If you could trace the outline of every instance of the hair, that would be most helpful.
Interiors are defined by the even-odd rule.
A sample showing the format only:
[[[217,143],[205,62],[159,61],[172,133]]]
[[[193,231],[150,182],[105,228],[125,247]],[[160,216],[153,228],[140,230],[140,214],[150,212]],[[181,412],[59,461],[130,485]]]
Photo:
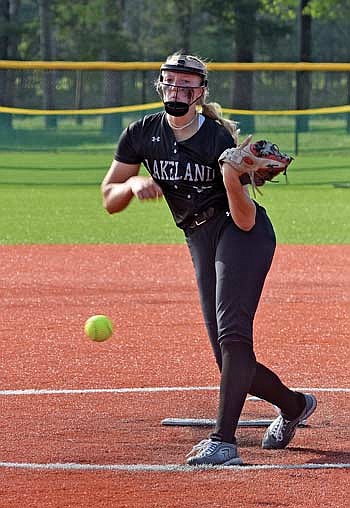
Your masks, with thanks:
[[[204,94],[201,98],[200,102],[202,110],[203,115],[208,117],[214,120],[220,124],[230,132],[237,146],[239,142],[238,138],[240,130],[238,128],[238,123],[229,119],[225,119],[222,115],[222,110],[220,104],[213,102],[206,103],[205,100],[207,94]]]
[[[237,146],[238,144],[238,139],[240,130],[238,128],[238,123],[229,119],[225,119],[222,115],[222,109],[219,103],[213,102],[206,103],[206,99],[210,93],[207,85],[207,81],[205,78],[205,85],[204,92],[197,102],[201,107],[203,115],[214,120],[220,124],[226,129],[228,130],[234,139]],[[171,63],[175,62],[182,57],[189,66],[197,68],[199,72],[198,75],[207,77],[208,70],[206,62],[198,56],[190,55],[184,55],[184,52],[179,51],[167,57],[166,63]],[[157,90],[159,93],[159,78],[157,84]]]

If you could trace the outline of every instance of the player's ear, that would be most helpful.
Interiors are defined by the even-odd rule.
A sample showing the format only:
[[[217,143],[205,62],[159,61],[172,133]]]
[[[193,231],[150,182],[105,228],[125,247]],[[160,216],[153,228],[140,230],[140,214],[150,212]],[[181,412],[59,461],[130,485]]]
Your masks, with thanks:
[[[163,97],[162,85],[163,81],[163,77],[161,73],[160,73],[156,82],[155,81],[155,85],[156,91],[161,98]]]

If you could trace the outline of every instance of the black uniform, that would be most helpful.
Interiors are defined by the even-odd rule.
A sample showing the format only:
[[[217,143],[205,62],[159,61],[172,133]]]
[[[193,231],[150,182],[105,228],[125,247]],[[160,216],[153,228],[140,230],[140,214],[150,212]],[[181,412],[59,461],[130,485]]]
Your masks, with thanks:
[[[277,405],[287,414],[300,413],[297,396],[283,385],[271,371],[256,361],[253,349],[253,321],[265,279],[271,264],[276,243],[273,229],[264,209],[256,202],[256,222],[251,231],[246,232],[237,227],[230,216],[227,196],[217,159],[225,149],[235,146],[231,134],[219,123],[207,117],[197,132],[189,139],[178,143],[166,119],[165,113],[156,113],[133,123],[122,133],[115,157],[118,161],[131,164],[143,163],[153,178],[161,188],[178,227],[183,228],[194,265],[205,322],[218,366],[222,372],[221,381],[219,414],[215,431],[211,438],[230,442],[234,441],[234,434],[247,392],[256,395]]]
[[[206,118],[198,132],[189,140],[177,142],[167,121],[164,113],[158,113],[131,124],[121,136],[115,158],[119,161],[132,164],[143,162],[150,174],[162,189],[165,197],[178,227],[185,229],[188,225],[192,223],[196,215],[212,206],[217,209],[228,210],[227,197],[218,163],[218,158],[225,149],[234,146],[233,138],[228,131],[212,119]]]

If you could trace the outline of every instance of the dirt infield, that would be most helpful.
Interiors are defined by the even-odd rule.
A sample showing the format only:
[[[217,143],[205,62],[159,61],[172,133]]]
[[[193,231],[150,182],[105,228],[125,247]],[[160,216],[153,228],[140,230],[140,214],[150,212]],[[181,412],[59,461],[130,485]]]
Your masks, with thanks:
[[[0,246],[1,342],[1,376],[0,507],[34,506],[39,507],[193,507],[260,506],[347,507],[350,503],[349,492],[350,434],[348,417],[350,356],[349,352],[350,246],[278,246],[274,263],[268,278],[255,322],[255,348],[258,359],[275,370],[289,386],[308,389],[317,396],[319,405],[308,426],[299,430],[290,447],[283,451],[263,451],[260,446],[263,428],[239,428],[238,441],[245,468],[197,470],[183,468],[185,456],[197,441],[207,436],[209,428],[165,427],[159,423],[166,417],[215,418],[219,378],[203,325],[191,261],[185,246],[100,245],[60,246]],[[94,343],[83,335],[83,324],[91,314],[107,314],[115,324],[115,337],[104,343]],[[275,410],[264,402],[247,401],[241,418],[274,418]]]

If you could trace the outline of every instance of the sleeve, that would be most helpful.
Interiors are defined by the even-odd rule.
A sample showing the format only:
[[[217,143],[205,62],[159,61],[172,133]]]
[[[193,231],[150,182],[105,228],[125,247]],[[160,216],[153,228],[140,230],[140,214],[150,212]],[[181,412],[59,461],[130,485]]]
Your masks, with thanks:
[[[223,151],[224,151],[228,148],[232,148],[236,147],[236,145],[235,141],[230,133],[226,128],[222,127],[221,131],[220,129],[220,134],[217,138],[217,143],[216,150],[217,158],[219,158]]]
[[[142,126],[141,122],[137,121],[132,123],[124,130],[119,139],[117,147],[115,154],[115,160],[128,164],[136,164],[141,163],[143,159],[142,150],[142,131],[141,133]]]

